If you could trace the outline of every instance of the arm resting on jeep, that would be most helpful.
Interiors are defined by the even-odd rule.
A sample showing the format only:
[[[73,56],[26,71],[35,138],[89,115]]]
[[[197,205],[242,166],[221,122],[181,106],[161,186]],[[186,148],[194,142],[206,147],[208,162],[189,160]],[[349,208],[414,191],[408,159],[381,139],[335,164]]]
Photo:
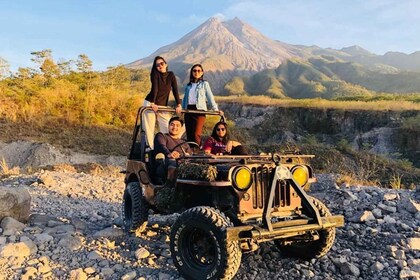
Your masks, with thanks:
[[[157,133],[154,140],[155,151],[155,155],[159,153],[163,153],[164,154],[166,158],[171,158],[171,152],[168,147],[167,139],[165,135],[161,133]]]

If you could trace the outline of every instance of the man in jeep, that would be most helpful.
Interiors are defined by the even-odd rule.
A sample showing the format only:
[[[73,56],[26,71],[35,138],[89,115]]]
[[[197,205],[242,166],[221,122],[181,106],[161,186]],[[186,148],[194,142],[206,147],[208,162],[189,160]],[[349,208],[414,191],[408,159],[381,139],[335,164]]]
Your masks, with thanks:
[[[159,132],[155,137],[154,142],[154,148],[155,146],[154,154],[157,159],[161,158],[158,154],[163,154],[165,158],[164,163],[167,169],[167,178],[165,183],[165,187],[173,187],[176,180],[176,171],[177,165],[176,161],[179,157],[192,154],[191,148],[185,140],[181,139],[182,133],[183,120],[180,117],[176,116],[170,119],[168,129],[170,133],[164,134]],[[156,165],[162,165],[158,160]],[[161,166],[157,166],[158,169]]]

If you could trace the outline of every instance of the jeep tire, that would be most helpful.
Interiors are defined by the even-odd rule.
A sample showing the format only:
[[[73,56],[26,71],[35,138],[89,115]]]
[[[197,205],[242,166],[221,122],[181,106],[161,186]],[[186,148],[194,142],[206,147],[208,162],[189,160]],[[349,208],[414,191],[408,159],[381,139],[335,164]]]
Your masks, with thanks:
[[[324,229],[318,231],[319,239],[311,241],[299,241],[288,245],[284,245],[278,240],[275,241],[276,246],[280,249],[281,252],[288,256],[290,256],[305,259],[307,260],[315,258],[319,258],[327,254],[333,245],[334,243],[336,232],[336,228],[334,227]],[[329,209],[319,200],[313,197],[308,197],[311,201],[318,210],[321,217],[331,216]]]
[[[143,194],[142,190],[138,182],[131,182],[126,185],[123,197],[123,216],[124,228],[127,233],[136,232],[142,232],[146,229],[148,218],[149,205],[146,201]]]
[[[170,244],[171,254],[175,265],[182,276],[187,279],[232,279],[236,273],[240,265],[242,253],[238,241],[231,241],[227,240],[227,228],[233,226],[232,222],[223,214],[218,210],[211,207],[203,207],[201,206],[188,209],[181,214],[172,226],[170,236]]]

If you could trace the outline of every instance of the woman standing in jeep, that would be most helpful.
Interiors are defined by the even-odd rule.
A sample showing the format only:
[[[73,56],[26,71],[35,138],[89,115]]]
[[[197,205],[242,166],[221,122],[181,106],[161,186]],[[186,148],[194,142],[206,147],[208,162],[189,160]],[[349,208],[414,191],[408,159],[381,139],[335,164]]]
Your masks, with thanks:
[[[218,107],[214,99],[214,97],[209,84],[204,78],[204,71],[201,64],[194,64],[190,71],[190,81],[185,88],[184,95],[182,102],[182,109],[199,110],[207,111],[207,101],[210,105],[211,110],[218,111]],[[201,141],[201,136],[204,123],[206,118],[205,114],[199,114],[187,113],[185,116],[185,121],[187,137],[187,140],[197,143],[200,147]],[[220,112],[221,116],[223,113],[221,110]]]
[[[176,113],[181,114],[181,101],[179,97],[176,78],[173,72],[168,70],[167,64],[164,58],[160,56],[156,56],[154,60],[150,75],[151,79],[151,91],[146,97],[143,106],[151,106],[154,112],[146,111],[143,120],[143,129],[145,130],[147,143],[152,150],[153,148],[154,131],[156,120],[156,115],[157,115],[160,133],[168,133],[168,124],[171,116],[169,113],[157,112],[159,106],[168,106],[169,93],[172,92],[177,105],[176,108]]]

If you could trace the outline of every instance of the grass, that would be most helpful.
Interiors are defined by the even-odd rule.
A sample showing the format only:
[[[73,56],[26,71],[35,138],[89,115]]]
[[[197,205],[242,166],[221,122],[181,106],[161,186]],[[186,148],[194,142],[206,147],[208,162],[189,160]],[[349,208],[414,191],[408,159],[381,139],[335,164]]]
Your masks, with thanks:
[[[358,101],[338,101],[322,99],[275,99],[264,96],[257,96],[225,97],[217,96],[216,101],[220,103],[238,103],[250,105],[268,106],[291,107],[311,108],[322,109],[358,110],[377,111],[393,111],[420,110],[420,103],[416,103],[402,100],[397,102],[393,100]]]
[[[79,125],[71,125],[60,123],[59,121],[40,124],[29,122],[15,122],[0,120],[0,130],[2,133],[0,136],[0,141],[7,142],[19,140],[23,140],[49,143],[57,147],[68,148],[75,151],[86,152],[97,154],[112,155],[127,155],[128,153],[131,141],[131,131],[105,126],[97,126],[87,127]]]
[[[18,175],[20,174],[20,170],[19,167],[16,167],[10,168],[7,163],[3,156],[2,159],[0,162],[0,175],[1,177],[6,176],[14,175]]]

